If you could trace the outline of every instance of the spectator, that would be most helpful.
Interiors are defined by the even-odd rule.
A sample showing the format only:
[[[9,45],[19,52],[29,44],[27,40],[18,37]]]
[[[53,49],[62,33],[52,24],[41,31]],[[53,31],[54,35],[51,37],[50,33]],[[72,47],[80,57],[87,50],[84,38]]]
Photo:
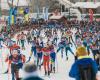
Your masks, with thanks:
[[[100,80],[100,71],[99,71],[96,76],[96,80]]]
[[[85,47],[80,47],[77,49],[77,53],[76,54],[78,58],[78,60],[76,60],[76,62],[73,65],[69,73],[69,76],[75,78],[76,80],[96,80],[96,73],[97,73],[98,69],[96,62],[94,61],[88,56],[88,52],[86,50]],[[83,70],[86,70],[87,69],[87,72]],[[89,71],[89,73],[87,73]],[[84,69],[82,70],[82,69]],[[81,69],[80,68],[81,68]],[[89,69],[89,70],[88,69]],[[87,79],[86,79],[87,78]]]
[[[37,66],[31,63],[26,63],[28,64],[25,64],[24,68],[23,66],[24,74],[23,80],[44,80],[40,78],[37,73]]]

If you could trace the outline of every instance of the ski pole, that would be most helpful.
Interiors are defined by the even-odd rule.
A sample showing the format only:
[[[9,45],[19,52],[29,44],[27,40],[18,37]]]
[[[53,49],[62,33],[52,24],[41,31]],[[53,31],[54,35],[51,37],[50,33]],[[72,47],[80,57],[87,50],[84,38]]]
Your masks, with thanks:
[[[57,57],[56,55],[56,59],[57,69],[57,73],[58,71],[58,62]]]
[[[10,65],[8,61],[8,80],[10,80]]]
[[[3,69],[3,62],[2,51],[2,47],[0,53],[1,54],[1,58],[2,66],[2,71]]]

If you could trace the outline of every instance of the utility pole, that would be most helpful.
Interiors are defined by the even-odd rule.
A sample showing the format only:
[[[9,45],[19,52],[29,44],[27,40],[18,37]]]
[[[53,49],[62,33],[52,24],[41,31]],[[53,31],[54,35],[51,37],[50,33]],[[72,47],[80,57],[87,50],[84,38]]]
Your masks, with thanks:
[[[60,9],[62,15],[62,4],[60,4]]]
[[[70,19],[70,13],[71,5],[69,8],[69,21]],[[69,0],[70,2],[72,1],[70,0]]]
[[[34,0],[30,0],[30,1],[31,13],[35,12],[34,11],[34,5],[35,1]]]
[[[45,17],[47,21],[48,19],[48,0],[46,2],[45,13]]]
[[[13,0],[12,1],[12,10],[13,8]]]
[[[39,17],[39,0],[35,0],[38,2],[36,2],[37,6],[37,20]]]

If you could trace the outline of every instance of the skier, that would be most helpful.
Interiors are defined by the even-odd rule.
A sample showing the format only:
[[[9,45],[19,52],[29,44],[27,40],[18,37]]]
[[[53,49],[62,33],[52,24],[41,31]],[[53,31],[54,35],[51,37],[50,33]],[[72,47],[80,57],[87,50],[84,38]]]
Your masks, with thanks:
[[[10,50],[10,55],[12,52],[13,48],[17,49],[21,49],[20,48],[16,43],[15,41],[10,40],[8,47]]]
[[[25,38],[26,36],[23,31],[21,34],[21,44],[22,50],[25,50]]]
[[[44,43],[42,38],[40,36],[40,42],[39,40],[40,44],[39,45],[43,48],[44,47]]]
[[[98,69],[100,69],[100,54],[99,49],[96,44],[97,43],[93,43],[91,47],[92,53],[93,53],[94,61],[95,59],[98,65]]]
[[[52,72],[52,70],[55,74],[55,64],[56,54],[54,50],[54,47],[52,46],[50,46],[50,62],[51,60],[50,68],[50,72]]]
[[[61,56],[63,59],[63,54],[65,43],[65,41],[62,37],[61,42],[60,41],[58,45],[57,54],[61,49]]]
[[[50,67],[49,69],[50,63],[50,50],[48,46],[47,46],[42,49],[43,53],[43,64],[45,72],[45,75],[48,75],[49,77],[50,73]]]
[[[96,55],[99,54],[99,50],[95,43],[94,42],[91,46],[91,48],[93,55],[95,61],[95,59]]]
[[[1,42],[2,42],[4,38],[2,34],[0,32],[0,44],[1,46]]]
[[[8,58],[7,56],[6,63],[8,61],[9,62],[8,65],[8,71],[9,73],[9,68],[11,68],[12,79],[13,80],[20,80],[19,75],[19,69],[22,68],[23,64],[24,62],[25,64],[25,56],[21,54],[20,54],[18,50],[14,49],[12,52],[12,53]],[[10,66],[11,64],[11,67]]]
[[[21,45],[20,44],[20,42],[21,38],[20,40],[21,36],[19,33],[17,36],[17,44]]]
[[[75,34],[75,41],[79,36],[80,38],[80,34],[81,35],[79,30],[77,30],[77,32]]]
[[[28,44],[32,42],[30,41],[32,40],[30,32],[28,32],[26,36]]]
[[[54,36],[53,41],[56,46],[57,44],[58,36],[56,32],[55,33],[54,35],[53,38]]]
[[[69,28],[66,33],[66,39],[67,37],[69,41],[71,44],[71,40],[74,44],[73,38],[72,37],[73,33]]]
[[[0,49],[2,49],[3,45],[2,45],[4,41],[4,37],[2,33],[0,33]]]
[[[82,46],[82,41],[80,37],[77,37],[76,42],[77,47]]]
[[[37,49],[37,65],[39,66],[39,70],[41,70],[42,58],[43,54],[42,51],[42,47],[38,45],[36,49]]]
[[[35,36],[33,41],[32,39],[31,46],[32,44],[31,49],[31,53],[27,62],[29,62],[31,59],[33,53],[34,58],[34,62],[36,65],[37,53],[37,49],[36,51],[37,44],[37,40]]]
[[[89,55],[90,53],[90,46],[91,46],[93,41],[92,40],[89,36],[86,37],[87,43],[87,49]]]
[[[69,42],[68,39],[69,38],[66,38],[65,45],[66,58],[67,61],[68,59],[68,51],[70,51],[74,56],[75,58],[74,52],[72,50],[70,46],[70,44],[73,44]]]

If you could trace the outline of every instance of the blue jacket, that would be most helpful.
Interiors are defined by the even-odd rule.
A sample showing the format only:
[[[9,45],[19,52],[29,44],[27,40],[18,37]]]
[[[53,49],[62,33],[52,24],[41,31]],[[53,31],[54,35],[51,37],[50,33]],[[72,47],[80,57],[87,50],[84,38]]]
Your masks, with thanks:
[[[76,79],[76,80],[80,80],[79,77],[79,72],[78,65],[80,64],[84,66],[85,66],[90,63],[91,65],[92,63],[92,66],[95,72],[95,75],[97,73],[98,69],[96,62],[94,61],[90,58],[85,58],[77,60],[74,64],[73,64],[69,73],[69,76]]]

